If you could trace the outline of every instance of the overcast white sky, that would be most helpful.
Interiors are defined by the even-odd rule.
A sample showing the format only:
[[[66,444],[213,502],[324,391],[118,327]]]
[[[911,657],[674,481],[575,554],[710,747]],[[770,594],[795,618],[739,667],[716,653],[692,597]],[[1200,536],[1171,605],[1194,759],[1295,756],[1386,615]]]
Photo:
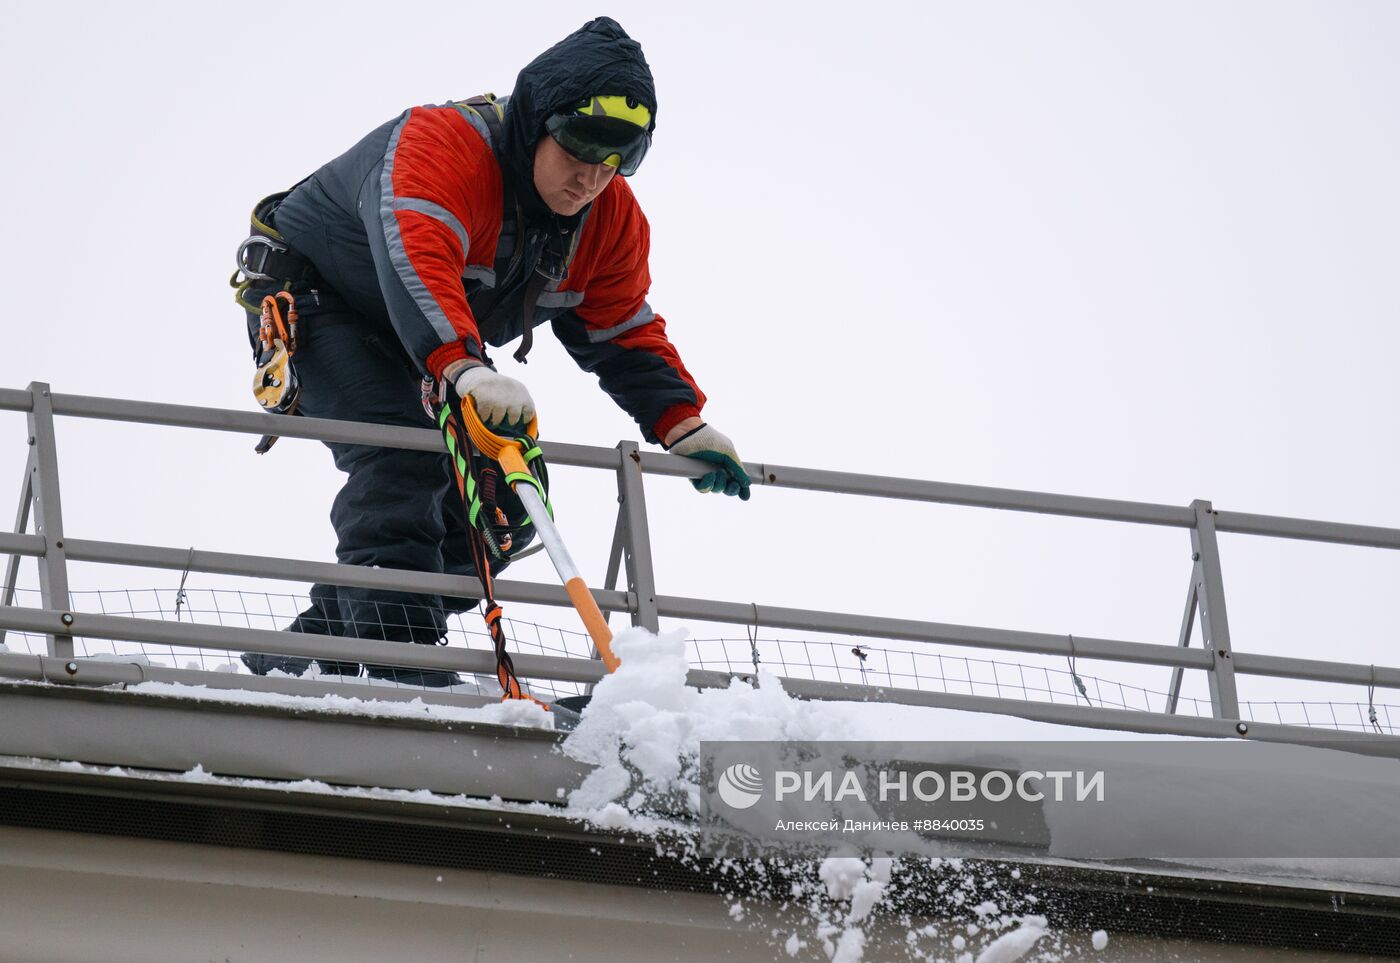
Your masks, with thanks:
[[[317,3],[5,3],[0,97],[8,223],[0,238],[8,344],[0,356],[0,384],[251,410],[250,364],[241,315],[225,286],[252,202],[292,183],[407,106],[510,89],[519,66],[595,14],[612,14],[644,45],[661,99],[655,148],[633,183],[653,226],[653,303],[711,401],[706,414],[751,460],[1166,503],[1211,499],[1220,508],[1400,527],[1395,495],[1400,228],[1399,6],[1377,2],[843,4],[521,5]],[[1174,642],[1191,565],[1185,531],[761,490],[750,503],[695,495],[682,481],[654,479],[647,487],[662,592],[1155,642]],[[67,532],[72,536],[330,560],[335,542],[325,515],[340,479],[318,444],[287,441],[258,459],[248,437],[64,421],[60,436]],[[1400,559],[1390,552],[1224,537],[1225,580],[1237,649],[1396,664]],[[530,384],[547,439],[611,446],[636,431],[547,334],[523,370],[501,351],[498,366]],[[558,470],[553,495],[566,536],[592,579],[600,582],[615,510],[608,479]],[[0,511],[18,488],[25,454],[22,416],[0,417]],[[174,585],[175,575],[77,571],[75,586]],[[1167,671],[1096,666],[1103,674],[1165,686]],[[1285,691],[1269,681],[1242,679],[1242,698]],[[267,516],[268,491],[285,484],[284,515]],[[517,575],[549,582],[553,572],[534,558]]]

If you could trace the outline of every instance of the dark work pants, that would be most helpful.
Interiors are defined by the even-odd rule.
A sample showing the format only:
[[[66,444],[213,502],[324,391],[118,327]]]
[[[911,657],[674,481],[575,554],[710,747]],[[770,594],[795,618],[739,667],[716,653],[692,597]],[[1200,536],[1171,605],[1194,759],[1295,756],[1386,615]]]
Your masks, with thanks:
[[[330,517],[338,539],[337,556],[339,563],[475,576],[459,496],[446,453],[327,442],[337,467],[348,476],[333,504]],[[419,373],[391,329],[347,308],[316,311],[303,312],[294,366],[302,386],[298,413],[306,416],[420,428],[435,427],[422,405]],[[289,628],[295,632],[433,644],[445,636],[447,615],[475,607],[476,599],[317,584],[311,589],[311,605]]]

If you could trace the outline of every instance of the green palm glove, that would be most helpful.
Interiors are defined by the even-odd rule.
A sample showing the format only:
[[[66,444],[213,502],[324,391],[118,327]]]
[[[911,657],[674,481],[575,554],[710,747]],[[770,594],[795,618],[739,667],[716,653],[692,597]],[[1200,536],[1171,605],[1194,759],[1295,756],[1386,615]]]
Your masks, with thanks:
[[[667,449],[670,453],[699,459],[713,464],[715,468],[699,477],[691,479],[691,483],[698,492],[716,492],[732,496],[736,495],[742,500],[749,500],[751,481],[731,440],[707,424],[702,424],[680,438]]]

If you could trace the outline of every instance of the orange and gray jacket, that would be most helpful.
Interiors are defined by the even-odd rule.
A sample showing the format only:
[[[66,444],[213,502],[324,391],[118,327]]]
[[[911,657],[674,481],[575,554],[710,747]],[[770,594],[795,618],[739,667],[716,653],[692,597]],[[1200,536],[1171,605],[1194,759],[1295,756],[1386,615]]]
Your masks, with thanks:
[[[656,441],[681,419],[699,414],[705,399],[667,337],[664,320],[647,304],[649,224],[624,179],[615,176],[595,201],[573,218],[553,215],[535,192],[531,174],[534,149],[549,114],[598,92],[634,96],[655,113],[655,92],[641,49],[613,20],[597,18],[543,54],[522,71],[510,99],[503,99],[504,118],[480,100],[410,108],[299,184],[276,210],[276,227],[291,246],[314,263],[323,280],[364,315],[388,318],[421,371],[435,378],[453,360],[485,357],[483,343],[502,347],[546,320],[579,366],[597,375],[604,390],[637,421],[646,440]]]

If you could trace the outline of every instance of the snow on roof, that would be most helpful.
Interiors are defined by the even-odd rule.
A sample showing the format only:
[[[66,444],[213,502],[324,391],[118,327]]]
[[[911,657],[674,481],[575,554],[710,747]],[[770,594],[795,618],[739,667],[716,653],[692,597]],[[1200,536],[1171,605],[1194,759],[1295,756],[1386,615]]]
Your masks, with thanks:
[[[878,703],[807,701],[790,696],[776,677],[761,672],[755,685],[737,681],[723,689],[688,688],[683,631],[654,635],[641,628],[621,632],[613,642],[623,667],[600,682],[578,728],[562,739],[560,750],[591,769],[581,785],[564,799],[568,815],[599,828],[647,832],[677,827],[647,811],[646,792],[638,794],[636,775],[650,794],[685,799],[697,812],[699,789],[693,764],[702,741],[923,741],[1028,743],[1116,739],[1182,740],[1178,737],[1107,732],[978,712]],[[831,959],[857,961],[865,952],[864,920],[883,898],[893,860],[835,857],[814,864],[800,896],[813,906],[806,933],[782,934],[787,949],[814,941],[825,946]],[[534,704],[519,702],[468,708],[413,702],[389,702],[330,695],[319,698],[148,682],[131,689],[155,695],[386,718],[414,718],[550,729],[552,718]],[[1393,894],[1400,885],[1400,860],[1317,860],[1194,860],[1178,862],[1173,869],[1149,862],[1138,864],[1146,869],[1291,882],[1350,881]],[[992,912],[996,925],[984,927],[975,957],[965,936],[958,959],[1003,963],[1055,942],[1040,917]],[[1317,823],[1318,814],[1305,794],[1261,793],[1261,819],[1287,819],[1305,826]],[[346,792],[344,788],[299,781],[297,791]],[[1075,831],[1071,818],[1050,808],[1046,819],[1061,819],[1056,831]],[[206,781],[218,779],[197,768],[183,778]],[[736,924],[743,917],[742,900],[734,898]],[[478,806],[482,801],[434,799]]]

